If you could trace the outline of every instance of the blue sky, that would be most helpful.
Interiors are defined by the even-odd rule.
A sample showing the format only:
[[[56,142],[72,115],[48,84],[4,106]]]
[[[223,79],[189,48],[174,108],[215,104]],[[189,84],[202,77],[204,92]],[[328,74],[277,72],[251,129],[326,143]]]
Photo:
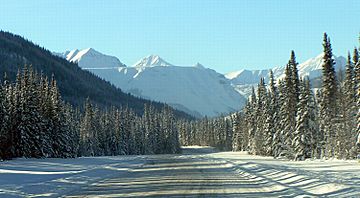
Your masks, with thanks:
[[[199,62],[208,67],[223,73],[245,68],[252,69],[262,69],[285,64],[289,58],[290,50],[295,50],[299,63],[319,54],[322,50],[322,36],[325,31],[330,35],[335,55],[344,55],[358,45],[358,38],[360,30],[360,0],[295,1],[281,0],[276,1],[214,0],[201,1],[185,0],[178,1],[172,0],[86,1],[56,1],[41,0],[33,1],[0,1],[0,29],[21,35],[52,51],[64,51],[68,49],[92,47],[101,52],[116,56],[125,64],[131,65],[144,56],[151,54],[157,54],[169,62],[178,65],[192,65]]]

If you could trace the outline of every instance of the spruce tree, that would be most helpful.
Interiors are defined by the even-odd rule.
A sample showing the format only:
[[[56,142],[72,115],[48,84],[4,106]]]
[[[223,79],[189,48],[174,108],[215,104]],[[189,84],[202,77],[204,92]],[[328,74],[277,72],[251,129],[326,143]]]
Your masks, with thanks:
[[[355,74],[355,81],[357,96],[357,108],[358,106],[357,113],[357,137],[356,146],[353,146],[356,148],[357,152],[357,156],[360,156],[360,59],[357,53],[354,52],[354,56],[356,54],[357,56],[358,57],[354,58],[354,62],[355,66],[354,70]],[[359,37],[359,44],[360,42],[360,35]],[[357,64],[356,62],[357,60]]]
[[[15,153],[14,148],[15,150],[14,143],[14,134],[12,128],[13,116],[13,111],[14,107],[12,102],[13,92],[13,87],[10,83],[7,77],[6,73],[5,72],[4,78],[4,82],[3,84],[0,88],[0,101],[1,107],[0,105],[1,110],[0,121],[1,124],[0,133],[1,138],[0,143],[0,159],[10,159],[15,156],[14,155]]]
[[[356,102],[356,87],[354,83],[354,69],[353,64],[351,60],[350,53],[348,53],[348,57],[346,67],[345,79],[343,92],[343,101],[338,105],[342,105],[341,111],[343,115],[342,118],[343,125],[342,130],[340,142],[343,146],[342,145],[341,152],[342,158],[348,158],[355,157],[355,151],[353,148],[352,143],[356,141],[356,115],[357,111]]]
[[[288,104],[289,99],[288,94],[286,83],[286,78],[284,81],[280,81],[279,88],[279,102],[280,106],[279,117],[280,120],[278,129],[279,129],[275,134],[274,141],[275,145],[275,152],[274,157],[292,157],[291,147],[291,143],[292,139],[291,134],[293,130],[292,125],[293,127],[293,123],[291,123],[293,118],[291,113],[289,113],[289,108]]]
[[[96,129],[94,123],[95,112],[93,107],[88,98],[85,104],[85,110],[80,127],[80,155],[83,156],[95,156],[96,152],[95,148],[94,150],[94,146],[96,143],[95,138],[95,131]]]
[[[357,100],[358,111],[357,114],[357,129],[356,136],[357,134],[356,147],[355,145],[357,157],[359,158],[360,154],[360,107],[359,109],[360,105],[360,97],[358,97]],[[358,89],[358,96],[360,96],[360,89]],[[358,83],[358,86],[360,86],[360,83]],[[359,60],[358,64],[360,62]]]
[[[360,88],[358,86],[360,82],[360,68],[359,53],[356,47],[354,49],[353,56],[354,72],[354,84],[358,87],[356,88]],[[360,37],[359,40],[360,42]]]
[[[317,104],[316,99],[312,90],[311,89],[310,80],[306,78],[305,83],[305,90],[306,94],[308,97],[307,104],[308,116],[308,120],[309,126],[308,124],[308,129],[311,133],[311,142],[310,140],[311,146],[311,157],[313,158],[317,158],[317,153],[318,147],[317,149],[318,144],[319,128],[318,112],[318,108]]]
[[[246,117],[246,121],[248,124],[248,131],[249,139],[248,144],[249,152],[251,153],[255,153],[255,137],[257,125],[256,118],[256,112],[257,100],[255,92],[254,87],[252,87],[252,93],[250,99],[248,103],[248,114]]]
[[[276,110],[277,108],[277,113],[276,118],[277,116],[277,120],[275,123],[276,130],[275,131],[273,139],[272,148],[273,154],[272,154],[275,158],[283,155],[285,150],[286,150],[285,146],[284,135],[285,131],[283,129],[284,125],[285,127],[286,122],[284,122],[283,118],[285,118],[286,113],[284,108],[285,108],[284,102],[286,98],[285,87],[285,82],[280,80],[279,79],[278,85],[279,85],[276,104],[277,104]]]
[[[243,142],[244,136],[243,131],[241,131],[240,121],[240,117],[239,113],[234,113],[236,114],[232,115],[232,125],[233,137],[232,150],[235,151],[241,151],[243,146],[242,144]]]
[[[276,130],[279,120],[278,116],[279,116],[278,94],[278,91],[275,82],[274,76],[272,70],[270,70],[270,76],[269,85],[270,89],[269,90],[269,94],[267,98],[266,115],[266,128],[265,126],[267,136],[266,143],[266,154],[273,157],[275,148],[274,145],[274,139],[276,131]]]
[[[296,119],[297,107],[299,99],[299,79],[297,69],[297,64],[294,51],[292,51],[287,66],[286,64],[285,73],[284,86],[282,90],[282,102],[280,110],[281,112],[281,125],[282,133],[284,141],[284,149],[281,154],[284,155],[291,160],[294,156],[292,143],[294,135],[293,134],[296,129]]]
[[[321,121],[323,127],[325,140],[325,149],[323,152],[323,157],[335,157],[335,151],[334,151],[336,144],[336,138],[335,140],[336,133],[335,126],[338,121],[336,115],[338,109],[337,104],[338,93],[337,92],[338,88],[336,79],[335,68],[334,69],[335,62],[333,58],[332,50],[330,40],[325,32],[324,34],[324,38],[323,42],[324,52],[322,70],[323,77],[322,78],[322,98],[321,98],[323,118]]]
[[[304,160],[312,157],[313,141],[312,143],[313,139],[312,135],[316,133],[314,127],[315,120],[314,119],[314,114],[312,114],[313,109],[311,109],[311,93],[310,86],[308,81],[304,81],[303,85],[301,87],[300,102],[298,106],[298,110],[296,122],[296,130],[294,134],[294,138],[292,142],[292,146],[294,149],[294,155],[295,153],[294,160]]]
[[[263,131],[264,131],[264,153],[266,156],[270,156],[273,154],[273,150],[272,143],[273,145],[274,128],[273,113],[271,105],[271,99],[270,95],[267,95],[265,103],[264,114],[265,120],[264,127]]]
[[[357,118],[357,139],[354,147],[356,148],[357,152],[356,151],[358,157],[360,154],[360,107],[359,109],[358,107]],[[358,97],[357,106],[359,107],[360,105],[360,97]],[[358,89],[358,95],[360,95],[360,89]]]
[[[50,114],[50,118],[52,123],[52,127],[51,136],[53,144],[52,144],[54,155],[54,157],[71,157],[72,150],[71,146],[72,138],[71,140],[72,135],[70,130],[65,119],[64,110],[64,106],[62,102],[55,78],[53,75],[51,82],[51,86],[49,89]]]
[[[253,144],[254,154],[263,155],[265,154],[265,150],[264,147],[265,143],[266,135],[264,131],[266,119],[266,114],[264,114],[266,106],[267,97],[267,93],[265,85],[264,78],[261,78],[257,91],[257,97],[256,110],[255,112],[256,118],[255,118],[257,125]]]
[[[42,130],[41,116],[40,111],[38,100],[38,96],[36,88],[35,76],[31,68],[29,69],[26,65],[21,76],[19,97],[20,101],[20,119],[18,124],[16,128],[20,136],[18,148],[18,152],[19,156],[26,157],[44,157],[45,153],[43,149],[46,142],[43,141],[45,135]]]
[[[297,104],[299,102],[300,88],[300,83],[297,66],[299,64],[296,61],[295,52],[293,51],[291,51],[291,55],[290,58],[289,63],[291,70],[291,79],[292,83],[291,83],[293,87],[292,89],[292,93],[295,95],[293,96],[295,101],[294,103]],[[295,104],[295,109],[297,108]]]
[[[0,160],[2,159],[6,159],[6,149],[7,143],[5,142],[9,141],[9,134],[7,130],[6,121],[6,99],[4,87],[0,83]]]

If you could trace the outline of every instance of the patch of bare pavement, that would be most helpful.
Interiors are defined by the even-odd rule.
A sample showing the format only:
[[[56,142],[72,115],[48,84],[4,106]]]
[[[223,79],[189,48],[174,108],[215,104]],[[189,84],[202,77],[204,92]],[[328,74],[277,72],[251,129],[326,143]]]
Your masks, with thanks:
[[[218,152],[209,147],[185,147],[182,154],[176,155],[154,155],[145,157],[145,163],[138,167],[133,168],[124,173],[114,174],[109,178],[102,180],[80,189],[66,197],[360,197],[360,178],[355,176],[353,171],[359,172],[360,168],[355,170],[354,169],[341,171],[338,174],[335,170],[329,171],[325,165],[323,167],[317,164],[326,164],[323,162],[292,162],[275,160],[271,158],[267,158],[248,155],[244,153]],[[334,163],[345,168],[349,162],[334,161]],[[350,163],[349,167],[355,167]],[[343,168],[339,167],[339,171]]]

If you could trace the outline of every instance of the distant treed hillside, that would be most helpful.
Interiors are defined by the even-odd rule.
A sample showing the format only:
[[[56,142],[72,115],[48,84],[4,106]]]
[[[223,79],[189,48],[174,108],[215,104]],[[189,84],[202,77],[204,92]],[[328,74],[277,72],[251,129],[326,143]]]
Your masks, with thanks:
[[[144,105],[150,103],[157,108],[163,108],[164,104],[141,99],[125,93],[108,82],[99,78],[91,73],[80,69],[77,64],[71,63],[62,58],[55,56],[49,51],[21,37],[8,32],[0,31],[0,78],[2,81],[4,72],[11,80],[15,80],[17,71],[22,68],[24,64],[31,65],[37,72],[41,72],[50,78],[53,73],[58,82],[58,86],[63,97],[67,101],[76,106],[82,106],[87,97],[101,107],[118,106],[126,106],[132,108],[136,113],[141,114],[143,113]],[[174,111],[177,116],[189,118],[188,115],[180,111]]]

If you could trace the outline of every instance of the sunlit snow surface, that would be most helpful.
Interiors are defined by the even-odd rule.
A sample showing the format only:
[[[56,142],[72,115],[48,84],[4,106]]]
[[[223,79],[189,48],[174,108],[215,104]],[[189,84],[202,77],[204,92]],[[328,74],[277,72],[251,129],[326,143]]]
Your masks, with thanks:
[[[237,93],[224,76],[210,69],[203,68],[199,65],[186,67],[176,66],[159,66],[137,67],[124,67],[109,69],[88,69],[93,73],[107,80],[124,91],[143,98],[167,103],[175,108],[186,112],[196,117],[205,116],[217,116],[239,110],[245,103],[245,98]]]
[[[160,102],[164,102],[177,109],[185,112],[195,117],[199,117],[208,116],[212,117],[237,111],[245,105],[246,100],[243,96],[238,94],[231,85],[229,80],[223,75],[205,67],[199,63],[192,66],[175,66],[167,62],[157,55],[150,55],[143,58],[134,64],[133,67],[126,67],[115,57],[103,54],[91,48],[80,50],[74,50],[61,53],[53,53],[71,62],[77,63],[80,67],[89,71],[111,83],[126,92],[142,98]]]
[[[319,160],[298,162],[277,160],[270,157],[251,156],[243,152],[213,152],[213,149],[206,147],[186,147],[181,155],[126,156],[112,157],[93,157],[73,159],[17,159],[0,163],[0,197],[57,197],[61,196],[76,197],[130,197],[149,196],[172,197],[195,197],[199,196],[208,197],[314,197],[320,196],[333,197],[360,197],[360,164],[354,160],[345,161],[339,160],[329,160],[323,161]]]
[[[259,70],[251,70],[244,69],[232,72],[225,74],[225,77],[231,81],[233,85],[244,85],[255,84],[259,83],[261,78],[265,78],[265,83],[269,82],[269,69]],[[298,73],[300,77],[309,77],[309,79],[313,79],[322,75],[323,53],[322,53],[317,56],[306,61],[298,65]],[[281,79],[285,77],[285,66],[279,66],[272,68],[274,75],[275,80]],[[334,56],[335,66],[335,70],[344,69],[346,63],[346,59],[341,56],[338,57]]]

